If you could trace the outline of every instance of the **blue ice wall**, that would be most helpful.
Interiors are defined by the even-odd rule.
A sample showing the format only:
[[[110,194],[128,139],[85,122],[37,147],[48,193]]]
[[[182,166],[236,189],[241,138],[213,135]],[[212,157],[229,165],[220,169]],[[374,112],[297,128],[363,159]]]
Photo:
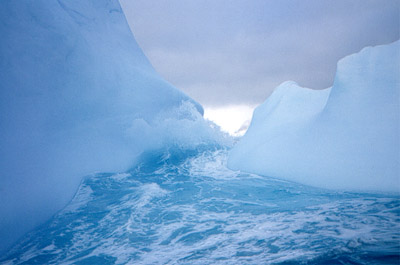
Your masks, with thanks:
[[[400,192],[400,41],[391,44],[365,48],[357,54],[350,55],[339,61],[336,76],[332,88],[318,91],[300,87],[292,82],[287,82],[276,88],[272,95],[255,110],[250,127],[246,134],[230,153],[228,164],[230,168],[276,177],[325,188],[360,191]]]
[[[202,132],[208,130],[201,120],[202,107],[159,77],[137,44],[130,30],[117,0],[60,0],[56,1],[40,0],[29,0],[19,1],[3,0],[0,6],[0,236],[0,251],[24,233],[48,218],[71,199],[82,176],[97,171],[119,171],[129,169],[136,156],[144,150],[158,147],[166,141],[174,139],[173,132],[189,135],[179,126],[193,127]],[[161,113],[165,119],[176,120],[173,125],[159,124]],[[168,138],[164,137],[160,130],[169,130]],[[182,116],[187,111],[190,115]]]

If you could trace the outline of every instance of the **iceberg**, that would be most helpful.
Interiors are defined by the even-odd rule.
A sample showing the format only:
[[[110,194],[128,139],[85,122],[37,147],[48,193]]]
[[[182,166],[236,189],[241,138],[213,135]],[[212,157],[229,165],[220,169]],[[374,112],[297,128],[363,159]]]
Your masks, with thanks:
[[[168,145],[194,145],[213,141],[214,134],[202,118],[203,110],[199,104],[165,81],[157,74],[135,41],[117,0],[60,0],[56,1],[38,0],[17,1],[5,0],[0,6],[0,126],[0,252],[7,247],[19,237],[48,218],[66,204],[73,196],[83,176],[95,172],[120,172],[130,168],[139,154],[146,150],[161,148]]]
[[[276,88],[271,96],[262,104],[255,109],[250,127],[246,133],[229,154],[228,166],[233,169],[279,178],[323,188],[356,191],[379,192],[400,192],[400,94],[400,41],[391,44],[365,48],[358,53],[346,57],[339,61],[333,87],[322,90],[313,90],[300,87],[295,82],[286,82]]]

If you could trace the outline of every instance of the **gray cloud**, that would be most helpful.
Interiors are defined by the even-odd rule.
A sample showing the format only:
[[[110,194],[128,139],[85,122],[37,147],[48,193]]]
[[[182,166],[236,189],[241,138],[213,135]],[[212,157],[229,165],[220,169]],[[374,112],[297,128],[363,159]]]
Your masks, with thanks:
[[[366,46],[388,43],[399,38],[399,1],[379,0],[349,0],[325,1],[315,0],[303,1],[285,0],[281,1],[207,0],[186,1],[176,0],[153,1],[145,0],[121,0],[126,16],[140,45],[158,72],[169,81],[204,105],[213,106],[233,104],[257,104],[262,102],[278,84],[287,80],[294,80],[303,86],[319,89],[331,86],[335,72],[337,61],[344,56],[358,51]]]

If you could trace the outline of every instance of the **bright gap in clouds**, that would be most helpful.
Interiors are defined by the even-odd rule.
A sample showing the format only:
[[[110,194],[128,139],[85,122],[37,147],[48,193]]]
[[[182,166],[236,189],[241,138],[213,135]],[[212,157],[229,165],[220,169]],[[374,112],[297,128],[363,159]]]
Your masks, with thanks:
[[[218,125],[224,131],[234,136],[242,136],[246,132],[251,120],[253,112],[255,106],[243,105],[229,105],[231,106],[213,107],[204,107],[204,117]]]

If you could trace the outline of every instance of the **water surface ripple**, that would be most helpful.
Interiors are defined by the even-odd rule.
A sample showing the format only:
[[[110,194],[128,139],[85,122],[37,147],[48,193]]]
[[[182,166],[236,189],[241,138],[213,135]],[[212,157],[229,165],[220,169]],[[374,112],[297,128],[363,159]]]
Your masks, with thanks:
[[[226,168],[227,149],[209,149],[200,151],[182,151],[154,152],[143,155],[141,162],[128,173],[118,174],[98,174],[84,178],[72,202],[45,224],[28,234],[1,259],[1,264],[246,264],[398,264],[400,260],[400,201],[398,196],[365,194],[329,191],[256,175],[232,171]]]

